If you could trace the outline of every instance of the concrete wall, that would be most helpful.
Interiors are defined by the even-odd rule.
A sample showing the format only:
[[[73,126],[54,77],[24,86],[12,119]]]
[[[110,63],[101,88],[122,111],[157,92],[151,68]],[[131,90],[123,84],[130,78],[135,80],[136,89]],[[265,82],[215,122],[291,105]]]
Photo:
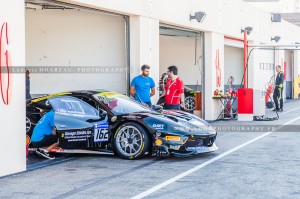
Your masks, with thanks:
[[[159,20],[138,16],[131,16],[130,19],[130,79],[132,80],[133,78],[141,73],[141,66],[144,64],[148,64],[151,68],[150,76],[153,78],[157,88],[158,84],[159,78]],[[152,103],[155,104],[158,100],[158,92],[156,89],[156,95],[151,98]]]
[[[195,46],[196,40],[192,37],[183,37],[165,36],[161,35],[159,40],[160,48],[160,56],[159,54],[160,62],[160,75],[166,73],[168,66],[174,65],[178,67],[179,71],[179,77],[183,80],[185,85],[201,85],[201,56],[200,58],[201,51],[199,39],[198,37],[197,42],[197,46],[196,65],[195,62]]]
[[[0,176],[2,176],[18,172],[25,171],[26,167],[25,145],[26,141],[25,136],[26,136],[25,129],[25,77],[24,73],[16,73],[11,70],[10,83],[9,88],[10,86],[9,92],[12,92],[8,99],[9,100],[7,105],[5,104],[6,100],[0,99]],[[6,28],[4,27],[1,38],[1,33],[0,31],[1,47],[0,57],[1,61],[0,66],[6,66],[6,61],[5,54],[7,49],[11,57],[11,64],[8,66],[16,66],[18,67],[25,66],[25,35],[24,12],[24,4],[17,0],[12,0],[8,1],[0,1],[0,29],[6,21],[7,25],[7,35],[6,32]],[[5,96],[7,86],[8,88],[7,79],[7,73],[2,73],[2,81],[0,84],[2,87],[2,92]],[[6,35],[8,39],[8,45],[7,45]]]
[[[299,5],[300,1],[298,0],[281,0],[265,1],[264,3],[264,0],[242,0],[248,2],[252,5],[255,6],[256,6],[261,9],[271,13],[290,13],[299,12]],[[251,2],[252,1],[254,2]]]
[[[224,35],[215,33],[205,33],[205,53],[212,55],[205,58],[205,79],[204,83],[205,89],[205,95],[204,101],[205,99],[204,109],[205,115],[205,119],[210,120],[216,120],[222,109],[222,103],[217,99],[212,99],[215,89],[224,90]],[[219,87],[217,84],[217,80],[218,74],[219,74],[221,78]],[[217,73],[217,65],[219,65],[220,70]]]
[[[26,66],[46,66],[59,66],[72,68],[76,68],[75,73],[31,73],[31,94],[43,94],[52,93],[70,90],[89,89],[106,89],[126,93],[127,86],[126,82],[125,31],[125,22],[123,17],[103,14],[81,10],[26,10]],[[97,67],[112,68],[119,68],[119,71],[97,73],[87,72],[83,72],[83,70],[93,66]]]

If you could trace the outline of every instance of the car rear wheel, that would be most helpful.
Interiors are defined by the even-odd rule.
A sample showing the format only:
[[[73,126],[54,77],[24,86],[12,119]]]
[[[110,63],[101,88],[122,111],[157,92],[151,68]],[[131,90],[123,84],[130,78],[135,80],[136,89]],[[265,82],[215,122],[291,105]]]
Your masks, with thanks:
[[[148,151],[150,144],[150,140],[148,135],[144,128],[142,127],[138,124],[131,122],[127,122],[129,123],[125,123],[119,127],[114,136],[114,148],[118,155],[119,155],[123,158],[128,159],[137,159],[143,157]]]
[[[26,118],[26,133],[27,133],[31,130],[32,126],[30,119],[27,117]]]
[[[187,111],[191,111],[195,110],[195,97],[193,96],[186,96],[184,100],[185,104],[185,107]]]

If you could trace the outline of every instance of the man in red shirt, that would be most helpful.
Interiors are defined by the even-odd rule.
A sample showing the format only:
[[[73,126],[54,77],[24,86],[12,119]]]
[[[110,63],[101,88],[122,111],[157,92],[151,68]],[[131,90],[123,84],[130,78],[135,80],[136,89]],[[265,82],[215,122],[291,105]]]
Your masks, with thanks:
[[[182,80],[177,76],[178,74],[178,68],[175,66],[169,66],[168,69],[167,73],[169,77],[167,81],[164,93],[165,99],[164,109],[171,109],[180,110],[180,106],[183,108],[185,108],[184,99],[184,85]]]

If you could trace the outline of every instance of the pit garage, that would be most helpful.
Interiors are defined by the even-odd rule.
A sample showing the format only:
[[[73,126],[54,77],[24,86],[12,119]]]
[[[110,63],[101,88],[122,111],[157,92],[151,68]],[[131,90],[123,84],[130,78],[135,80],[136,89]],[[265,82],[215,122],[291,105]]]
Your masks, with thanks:
[[[293,99],[293,84],[294,70],[293,72],[294,64],[294,52],[291,50],[285,50],[285,52],[284,57],[285,55],[284,61],[284,65],[283,65],[285,73],[285,84],[286,82],[285,88],[286,98],[289,99]]]
[[[228,89],[232,89],[236,90],[241,87],[242,87],[243,81],[242,83],[243,75],[243,59],[244,57],[243,52],[244,54],[243,43],[240,41],[236,41],[232,39],[226,38],[224,38],[224,78],[222,78],[224,82],[224,90],[225,94],[228,90]]]
[[[71,90],[92,89],[104,89],[116,91],[124,94],[128,92],[129,72],[127,43],[128,39],[128,17],[121,15],[75,5],[60,3],[53,1],[25,0],[26,52],[26,66],[31,72],[31,93],[33,97],[37,95],[53,93]]]
[[[185,87],[185,102],[187,110],[192,111],[196,109],[201,112],[198,112],[199,116],[203,116],[202,107],[204,107],[203,102],[203,95],[200,94],[204,91],[203,83],[204,79],[203,48],[203,37],[204,33],[199,31],[188,30],[176,27],[174,27],[164,24],[160,24],[159,50],[160,76],[167,72],[167,68],[172,65],[177,66],[179,71],[179,77],[183,80]],[[199,93],[198,95],[195,94],[195,91]],[[197,102],[195,101],[197,95]]]

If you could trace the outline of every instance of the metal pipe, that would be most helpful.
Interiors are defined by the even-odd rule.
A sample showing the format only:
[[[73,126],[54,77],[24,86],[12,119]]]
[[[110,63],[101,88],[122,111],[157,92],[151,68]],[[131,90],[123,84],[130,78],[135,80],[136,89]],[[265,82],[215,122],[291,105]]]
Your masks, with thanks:
[[[130,24],[129,17],[127,16],[124,17],[125,21],[125,51],[126,67],[126,76],[127,92],[128,97],[130,94]]]
[[[203,31],[201,37],[202,43],[201,41],[202,49],[201,55],[202,57],[202,69],[201,86],[201,90],[202,94],[201,92],[202,97],[201,95],[202,105],[202,109],[201,114],[203,115],[201,115],[204,120],[205,118],[205,90],[206,90],[204,85],[206,77],[205,79],[205,35]]]
[[[235,41],[244,42],[244,40],[243,39],[233,38],[235,37],[224,36],[225,39],[234,40]]]
[[[244,89],[248,88],[247,87],[247,59],[248,53],[246,52],[248,52],[247,48],[248,50],[247,37],[247,32],[245,29],[244,34]]]
[[[285,44],[277,45],[279,44],[274,45],[266,44],[259,44],[257,45],[248,45],[248,47],[271,47],[269,48],[283,47],[300,48],[300,44]]]

